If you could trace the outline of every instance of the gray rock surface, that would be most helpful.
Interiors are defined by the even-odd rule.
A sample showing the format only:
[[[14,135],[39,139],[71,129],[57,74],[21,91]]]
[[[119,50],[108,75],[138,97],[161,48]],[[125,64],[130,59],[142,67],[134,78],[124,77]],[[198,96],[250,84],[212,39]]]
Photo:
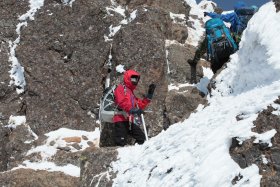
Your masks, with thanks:
[[[0,184],[1,186],[10,187],[29,187],[27,186],[38,187],[55,186],[64,187],[75,187],[79,186],[79,178],[77,177],[73,177],[65,174],[61,172],[51,172],[39,170],[35,171],[36,170],[26,169],[19,169],[15,170],[3,173],[0,173]]]
[[[254,122],[255,128],[251,129],[255,132],[260,133],[258,134],[264,133],[270,130],[275,129],[277,132],[273,138],[271,139],[272,147],[269,147],[268,144],[264,143],[257,144],[253,142],[254,138],[247,140],[241,145],[239,145],[237,140],[233,139],[232,145],[230,149],[230,153],[233,159],[238,163],[241,168],[247,167],[255,163],[259,168],[259,172],[261,176],[262,174],[261,185],[262,187],[269,186],[275,187],[280,185],[280,164],[279,160],[280,156],[280,127],[279,125],[280,121],[280,117],[271,113],[276,110],[273,107],[269,106],[266,110],[262,111]],[[280,105],[280,98],[274,102]],[[264,156],[269,163],[264,163],[263,158]],[[237,118],[241,121],[242,119]]]
[[[83,154],[81,158],[82,162],[81,163],[81,175],[80,186],[85,187],[94,187],[97,183],[101,186],[107,187],[112,186],[112,179],[115,178],[116,173],[113,172],[112,169],[111,163],[117,159],[117,155],[116,146],[115,148],[111,148],[91,149],[87,149]]]

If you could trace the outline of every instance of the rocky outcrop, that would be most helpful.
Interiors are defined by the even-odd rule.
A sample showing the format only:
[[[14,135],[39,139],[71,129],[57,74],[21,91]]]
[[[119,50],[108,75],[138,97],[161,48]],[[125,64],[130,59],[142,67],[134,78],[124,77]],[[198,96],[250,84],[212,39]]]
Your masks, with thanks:
[[[36,22],[31,22],[23,29],[21,39],[21,45],[17,48],[17,52],[22,64],[25,68],[25,72],[27,87],[24,97],[27,106],[26,115],[29,124],[33,131],[39,135],[61,127],[66,127],[75,129],[92,130],[96,124],[90,114],[94,108],[97,108],[100,95],[95,93],[102,93],[102,66],[108,55],[110,48],[109,44],[104,41],[103,37],[110,25],[110,19],[103,18],[106,14],[105,7],[110,5],[110,1],[97,1],[91,2],[85,1],[76,1],[72,8],[69,6],[54,6],[56,2],[47,1],[46,5],[42,7],[36,18]]]
[[[81,178],[80,176],[81,181],[80,186],[85,187],[92,187],[97,185],[95,184],[99,184],[99,186],[102,186],[107,187],[112,186],[112,179],[115,178],[116,173],[113,172],[112,169],[111,163],[117,159],[117,153],[116,148],[103,148],[101,149],[89,149],[83,153],[83,154],[81,158],[82,162],[81,163]]]
[[[273,0],[273,1],[275,4],[275,6],[277,10],[277,13],[280,9],[280,1],[278,0]]]
[[[35,171],[36,170],[26,169],[19,169],[11,171],[8,172],[0,173],[0,184],[1,186],[14,187],[25,187],[30,186],[43,187],[50,186],[69,187],[75,187],[79,186],[79,178],[77,177],[72,177],[64,174],[60,172],[51,172],[39,170]]]
[[[268,186],[275,187],[280,185],[280,164],[279,160],[280,156],[280,129],[279,122],[280,124],[280,119],[279,115],[271,113],[276,110],[273,107],[269,106],[266,110],[262,111],[254,122],[255,127],[251,130],[260,134],[268,131],[274,129],[278,132],[275,135],[271,140],[272,145],[270,148],[267,143],[262,143],[258,144],[254,143],[254,138],[247,140],[241,145],[239,145],[237,140],[233,138],[233,142],[230,149],[230,153],[233,159],[238,163],[241,168],[244,168],[254,164],[258,165],[260,175],[262,175],[261,184],[262,187]],[[280,98],[274,103],[280,104]]]
[[[194,112],[197,108],[199,104],[201,104],[205,105],[207,102],[207,100],[201,96],[199,91],[197,88],[191,87],[182,87],[184,88],[180,88],[178,91],[172,90],[174,91],[170,91],[170,93],[167,97],[165,103],[166,101],[166,111],[170,124],[173,124],[188,118],[192,112]]]

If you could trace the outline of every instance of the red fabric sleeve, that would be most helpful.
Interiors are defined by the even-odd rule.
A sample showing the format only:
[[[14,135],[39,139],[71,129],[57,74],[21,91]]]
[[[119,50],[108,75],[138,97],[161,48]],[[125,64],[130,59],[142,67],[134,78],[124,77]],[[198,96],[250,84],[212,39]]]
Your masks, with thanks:
[[[135,99],[137,103],[139,108],[143,110],[147,107],[146,106],[150,103],[150,100],[146,98],[142,99],[136,98],[135,96]]]
[[[119,85],[115,90],[114,94],[115,98],[115,102],[117,106],[125,111],[125,112],[129,113],[130,109],[132,108],[132,104],[130,100],[130,98],[131,94],[126,91],[126,93],[125,93],[123,85]]]
[[[118,108],[120,108],[126,112],[129,113],[129,112],[132,108],[136,108],[137,105],[140,109],[144,110],[146,106],[150,103],[150,100],[146,98],[142,99],[140,99],[134,96],[134,94],[128,89],[127,88],[125,92],[124,89],[123,85],[119,85],[115,90],[114,94],[115,98],[115,102]],[[132,106],[132,98],[134,98],[134,105],[136,106]]]

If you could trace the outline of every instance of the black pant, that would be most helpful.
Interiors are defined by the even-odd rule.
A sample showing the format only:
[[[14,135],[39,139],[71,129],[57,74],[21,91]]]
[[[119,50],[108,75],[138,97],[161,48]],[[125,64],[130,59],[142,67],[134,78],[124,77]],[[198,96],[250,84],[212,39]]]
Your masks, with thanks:
[[[131,129],[128,121],[123,121],[125,122],[120,122],[114,123],[114,140],[116,145],[118,146],[122,146],[126,145],[127,141],[127,135],[129,134],[134,138],[136,139],[136,143],[141,144],[143,144],[146,139],[145,140],[145,135],[140,128],[140,127],[132,123],[131,125]]]

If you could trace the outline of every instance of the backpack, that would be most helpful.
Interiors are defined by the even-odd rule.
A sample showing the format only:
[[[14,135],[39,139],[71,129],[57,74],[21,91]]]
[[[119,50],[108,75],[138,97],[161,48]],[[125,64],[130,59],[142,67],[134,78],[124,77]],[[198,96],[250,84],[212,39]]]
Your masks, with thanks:
[[[115,104],[114,98],[115,100],[114,92],[117,86],[115,85],[109,87],[104,90],[102,98],[100,100],[99,116],[99,120],[102,122],[104,122],[113,123],[113,119],[114,115],[119,114],[126,115],[126,113],[118,108]]]
[[[227,28],[222,20],[218,18],[215,18],[208,20],[205,24],[207,43],[207,61],[211,60],[211,62],[218,62],[223,59],[227,58],[236,51],[238,47],[237,46],[230,33],[230,30]]]
[[[246,29],[248,22],[252,17],[255,13],[256,11],[256,7],[255,9],[252,5],[252,7],[244,7],[236,9],[235,8],[235,12],[237,15],[238,19],[237,30],[237,34],[242,34],[242,32]]]

